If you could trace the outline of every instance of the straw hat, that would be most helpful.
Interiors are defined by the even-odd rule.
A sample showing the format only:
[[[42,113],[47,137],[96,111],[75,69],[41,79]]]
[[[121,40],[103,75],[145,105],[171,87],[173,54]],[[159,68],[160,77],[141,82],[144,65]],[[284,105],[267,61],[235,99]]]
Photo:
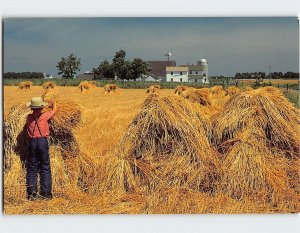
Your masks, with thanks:
[[[31,108],[33,109],[38,108],[42,108],[47,105],[47,103],[43,101],[42,97],[34,97],[30,100],[32,101],[26,104],[26,105]]]

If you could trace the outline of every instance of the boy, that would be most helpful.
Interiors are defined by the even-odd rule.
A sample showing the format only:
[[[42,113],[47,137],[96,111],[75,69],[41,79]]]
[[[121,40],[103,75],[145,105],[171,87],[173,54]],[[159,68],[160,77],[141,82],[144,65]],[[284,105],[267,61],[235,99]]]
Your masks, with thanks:
[[[48,121],[53,117],[57,110],[56,102],[52,102],[52,111],[42,112],[43,108],[47,105],[41,97],[33,97],[27,105],[33,110],[32,114],[28,115],[26,124],[27,132],[29,137],[28,146],[28,157],[26,166],[27,170],[26,178],[27,188],[27,198],[30,200],[37,198],[37,171],[40,175],[40,196],[46,199],[52,199],[52,183],[50,163],[49,152],[49,147],[47,139],[49,135],[49,126]]]

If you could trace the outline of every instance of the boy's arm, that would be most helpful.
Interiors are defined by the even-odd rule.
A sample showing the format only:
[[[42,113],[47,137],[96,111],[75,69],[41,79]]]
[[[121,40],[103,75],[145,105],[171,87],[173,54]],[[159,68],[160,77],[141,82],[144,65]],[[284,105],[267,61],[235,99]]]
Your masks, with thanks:
[[[57,108],[56,101],[52,101],[51,103],[52,107],[52,110],[48,112],[47,111],[47,116],[48,120],[52,118],[57,111]]]
[[[57,106],[56,101],[52,101],[53,110],[51,111],[54,111],[55,114],[57,111]]]

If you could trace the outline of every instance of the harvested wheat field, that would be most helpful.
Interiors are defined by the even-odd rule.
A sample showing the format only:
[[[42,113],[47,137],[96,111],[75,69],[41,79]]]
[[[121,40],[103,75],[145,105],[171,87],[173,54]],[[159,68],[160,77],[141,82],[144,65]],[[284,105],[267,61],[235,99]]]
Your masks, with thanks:
[[[175,95],[174,90],[162,89],[145,94],[145,89],[118,89],[117,95],[103,95],[103,87],[86,88],[66,87],[57,86],[45,92],[42,86],[32,86],[29,92],[19,92],[17,87],[4,87],[5,120],[4,135],[4,214],[109,214],[113,213],[144,214],[221,213],[298,213],[300,209],[300,129],[299,110],[290,103],[278,89],[268,87],[255,90],[224,90],[220,87],[199,89],[178,87]],[[47,201],[39,199],[31,202],[26,199],[26,190],[24,160],[26,156],[26,134],[23,129],[29,109],[24,105],[34,96],[42,96],[45,102],[57,101],[58,110],[50,125],[50,154],[53,184],[53,199]],[[88,91],[85,96],[80,93]]]

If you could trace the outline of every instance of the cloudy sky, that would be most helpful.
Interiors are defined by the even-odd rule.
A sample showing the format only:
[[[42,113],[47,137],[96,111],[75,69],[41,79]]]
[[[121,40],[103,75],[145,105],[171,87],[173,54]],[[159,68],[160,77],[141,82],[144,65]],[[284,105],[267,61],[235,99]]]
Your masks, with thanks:
[[[167,60],[164,55],[168,52],[172,53],[171,59],[176,61],[177,65],[189,63],[194,64],[202,57],[208,60],[210,75],[233,75],[237,72],[248,72],[259,71],[268,72],[270,65],[272,70],[285,72],[290,71],[298,72],[299,56],[299,44],[298,23],[295,17],[259,18],[223,18],[218,18],[30,18],[4,18],[4,72],[20,72],[27,71],[44,72],[56,75],[58,71],[56,65],[61,57],[65,57],[72,53],[81,58],[82,62],[81,72],[90,70],[105,59],[111,61],[116,51],[122,49],[126,51],[128,60],[139,57],[145,60]]]

